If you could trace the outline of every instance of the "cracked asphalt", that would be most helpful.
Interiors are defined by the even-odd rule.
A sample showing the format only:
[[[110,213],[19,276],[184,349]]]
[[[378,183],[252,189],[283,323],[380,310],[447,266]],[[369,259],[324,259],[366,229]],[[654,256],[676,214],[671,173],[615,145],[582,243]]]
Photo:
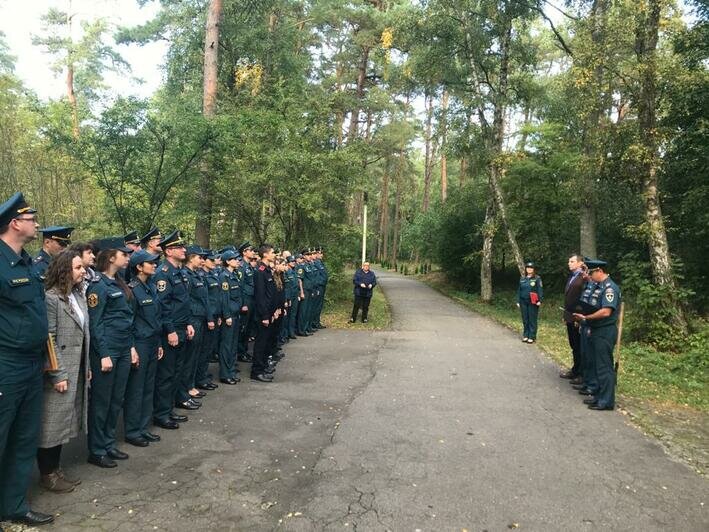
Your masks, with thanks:
[[[558,368],[533,346],[522,344],[514,333],[467,310],[415,280],[388,273],[377,274],[392,308],[393,329],[382,332],[324,330],[288,345],[273,385],[245,381],[234,387],[222,386],[204,399],[204,407],[177,431],[159,431],[164,440],[145,449],[122,446],[132,457],[114,470],[102,470],[85,463],[85,443],[77,441],[66,447],[64,468],[84,481],[74,493],[59,495],[33,489],[32,508],[59,514],[56,523],[44,530],[407,530],[650,530],[709,531],[707,480],[665,454],[659,444],[640,433],[619,412],[593,412],[581,405],[581,397],[558,377]]]

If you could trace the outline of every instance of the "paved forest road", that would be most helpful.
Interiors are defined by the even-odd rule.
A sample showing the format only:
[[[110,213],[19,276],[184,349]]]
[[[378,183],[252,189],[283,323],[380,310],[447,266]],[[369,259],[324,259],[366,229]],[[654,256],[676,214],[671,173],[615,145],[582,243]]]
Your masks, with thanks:
[[[36,510],[61,512],[54,530],[322,530],[469,531],[536,530],[709,530],[707,481],[665,455],[660,446],[629,426],[619,413],[587,411],[577,394],[558,378],[558,368],[511,332],[468,311],[416,281],[388,273],[379,276],[393,311],[393,331],[371,333],[324,330],[289,347],[273,385],[244,382],[234,387],[222,386],[204,400],[204,408],[177,431],[160,431],[164,440],[145,449],[122,446],[132,457],[112,471],[86,465],[82,442],[67,449],[65,467],[84,479],[75,493],[58,495],[36,492],[33,498]]]

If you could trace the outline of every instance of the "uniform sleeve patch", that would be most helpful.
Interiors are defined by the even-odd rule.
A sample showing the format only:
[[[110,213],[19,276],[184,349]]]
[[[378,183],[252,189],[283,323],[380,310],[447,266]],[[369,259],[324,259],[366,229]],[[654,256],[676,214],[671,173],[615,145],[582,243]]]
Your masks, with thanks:
[[[225,281],[225,282],[222,283],[222,290],[224,291],[228,291],[229,289],[229,283]]]
[[[615,295],[614,291],[611,289],[605,291],[605,299],[610,303],[612,303],[614,301]]]
[[[89,307],[91,308],[95,308],[98,304],[99,302],[99,298],[97,294],[95,293],[90,293],[87,298],[87,302]]]
[[[159,292],[163,292],[166,290],[167,286],[167,282],[164,280],[160,280],[158,281],[157,282],[157,288]]]

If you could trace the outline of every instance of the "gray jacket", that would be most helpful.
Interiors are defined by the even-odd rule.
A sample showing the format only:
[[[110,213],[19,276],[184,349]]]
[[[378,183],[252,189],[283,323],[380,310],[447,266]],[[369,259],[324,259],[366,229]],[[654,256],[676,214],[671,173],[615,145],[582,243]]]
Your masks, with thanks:
[[[39,447],[47,448],[66,443],[86,430],[88,402],[89,350],[89,318],[85,298],[77,288],[74,293],[84,316],[83,327],[68,298],[59,295],[53,288],[46,292],[46,303],[49,326],[49,334],[54,337],[59,370],[45,373],[44,382],[44,399]],[[53,385],[64,380],[68,380],[68,388],[66,392],[58,393]]]

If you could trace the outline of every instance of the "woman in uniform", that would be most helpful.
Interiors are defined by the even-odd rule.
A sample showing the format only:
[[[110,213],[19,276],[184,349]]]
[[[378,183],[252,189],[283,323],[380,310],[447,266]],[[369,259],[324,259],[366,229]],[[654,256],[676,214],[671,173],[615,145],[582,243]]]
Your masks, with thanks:
[[[130,369],[125,397],[124,412],[125,442],[143,448],[150,443],[160,441],[160,436],[152,433],[148,429],[153,413],[153,401],[157,364],[164,354],[161,344],[162,326],[161,309],[156,286],[151,280],[157,268],[157,263],[160,257],[145,250],[138,250],[131,255],[129,266],[131,281],[128,285],[132,293],[131,304],[133,311],[133,332],[134,346],[138,356],[138,362]]]
[[[100,273],[89,285],[87,291],[91,339],[90,360],[92,379],[88,417],[88,431],[89,463],[106,468],[116,467],[116,460],[128,459],[128,455],[116,447],[116,427],[123,400],[131,364],[138,364],[138,356],[133,345],[133,312],[131,305],[132,293],[119,273],[128,266],[130,250],[125,245],[122,237],[101,239],[97,244],[98,252],[96,269]]]
[[[543,291],[542,280],[536,273],[536,269],[533,262],[527,262],[525,265],[525,275],[520,278],[517,294],[517,305],[521,311],[523,326],[523,336],[522,341],[528,343],[534,343],[536,339],[537,333],[538,314],[543,298]]]

